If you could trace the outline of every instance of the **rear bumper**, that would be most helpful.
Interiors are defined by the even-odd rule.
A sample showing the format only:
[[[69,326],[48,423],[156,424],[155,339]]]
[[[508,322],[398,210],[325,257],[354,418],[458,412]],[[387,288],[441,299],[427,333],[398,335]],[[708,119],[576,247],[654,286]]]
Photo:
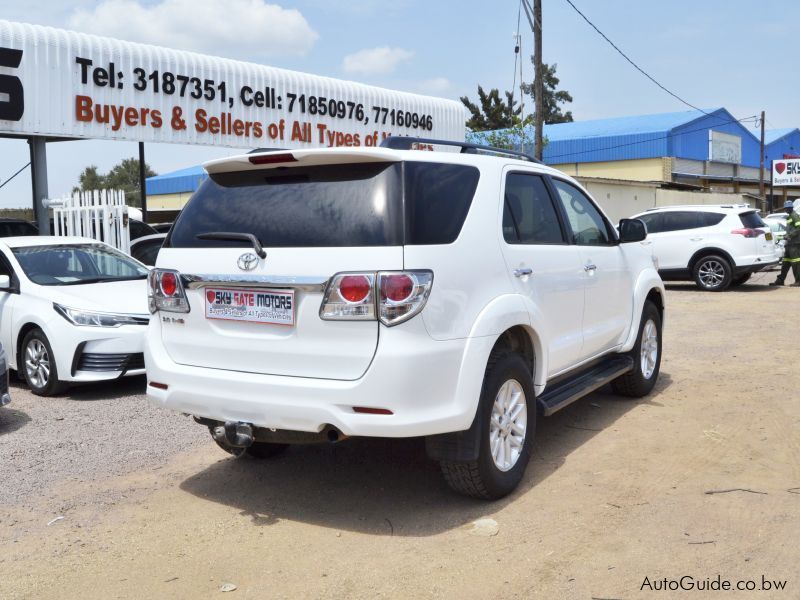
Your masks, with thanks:
[[[293,431],[318,432],[330,424],[348,436],[409,437],[429,435],[467,429],[471,424],[477,405],[479,390],[457,390],[469,340],[434,341],[428,335],[420,318],[394,328],[381,328],[380,340],[373,362],[361,378],[350,381],[257,374],[176,364],[168,355],[161,341],[161,326],[157,318],[151,321],[145,342],[145,358],[148,380],[147,396],[154,404],[207,419],[246,422],[259,427]],[[354,411],[355,406],[389,409],[392,415],[361,414]],[[167,389],[152,387],[154,382],[168,385]]]
[[[756,261],[750,264],[744,265],[737,265],[734,270],[735,275],[739,276],[752,273],[755,273],[779,264],[780,260],[777,256],[773,255],[772,256],[760,258]]]

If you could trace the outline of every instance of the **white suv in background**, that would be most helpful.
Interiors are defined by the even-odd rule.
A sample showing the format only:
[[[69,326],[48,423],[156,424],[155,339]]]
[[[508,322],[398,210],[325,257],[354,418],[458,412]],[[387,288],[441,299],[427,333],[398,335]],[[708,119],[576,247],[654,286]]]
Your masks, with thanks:
[[[777,264],[779,260],[779,251],[775,245],[772,232],[755,209],[744,204],[740,205],[717,205],[673,206],[654,208],[632,217],[645,222],[648,232],[647,239],[642,243],[652,247],[653,255],[657,258],[661,277],[666,281],[675,280],[694,281],[702,290],[719,291],[745,283],[753,273]]]
[[[402,437],[425,436],[429,455],[440,462],[446,481],[460,493],[495,499],[511,492],[521,480],[532,449],[537,413],[548,415],[611,381],[620,394],[637,397],[650,393],[659,374],[665,293],[648,248],[639,245],[647,233],[640,221],[622,220],[619,234],[580,185],[562,173],[521,156],[478,155],[480,147],[453,143],[461,152],[411,151],[411,145],[445,143],[392,137],[383,148],[262,151],[205,164],[209,175],[172,226],[149,279],[151,321],[145,346],[149,398],[157,404],[188,414],[209,428],[216,443],[235,456],[271,457],[294,443],[337,442],[349,436]]]

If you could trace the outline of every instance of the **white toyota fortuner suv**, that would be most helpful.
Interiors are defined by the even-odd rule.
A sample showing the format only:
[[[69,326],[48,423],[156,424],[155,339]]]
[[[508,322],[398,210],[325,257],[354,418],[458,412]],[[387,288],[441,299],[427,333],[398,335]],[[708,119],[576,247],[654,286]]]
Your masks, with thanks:
[[[271,457],[293,443],[336,442],[351,436],[398,437],[425,436],[428,454],[440,463],[445,479],[456,491],[483,498],[498,498],[511,492],[521,480],[532,449],[537,413],[546,416],[611,381],[617,393],[637,397],[650,393],[659,374],[665,292],[648,247],[640,245],[647,232],[641,221],[622,220],[619,234],[583,188],[572,179],[523,155],[465,144],[392,137],[380,148],[261,151],[205,164],[209,176],[182,211],[165,242],[149,281],[150,322],[145,351],[149,397],[157,404],[188,414],[209,428],[216,443],[235,456]],[[414,145],[438,144],[462,151],[413,151]]]

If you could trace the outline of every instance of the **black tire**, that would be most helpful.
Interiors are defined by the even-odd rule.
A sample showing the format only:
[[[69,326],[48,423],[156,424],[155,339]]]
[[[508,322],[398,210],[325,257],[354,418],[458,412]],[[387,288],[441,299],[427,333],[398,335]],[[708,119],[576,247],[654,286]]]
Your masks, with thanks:
[[[708,255],[698,259],[693,268],[693,275],[696,285],[701,289],[707,291],[713,291],[717,292],[726,290],[731,284],[733,277],[732,267],[727,259],[718,255]]]
[[[216,444],[223,450],[235,458],[243,458],[248,457],[256,459],[267,459],[284,453],[288,447],[288,444],[281,444],[262,442],[254,442],[250,447],[244,448],[233,447],[215,440]]]
[[[662,352],[662,326],[660,314],[656,306],[651,301],[646,301],[643,310],[636,344],[629,354],[634,359],[634,369],[612,382],[612,387],[616,394],[637,398],[648,395],[654,387],[659,375]],[[657,353],[654,365],[648,376],[644,369],[642,350],[645,328],[651,322],[655,328],[657,339]]]
[[[748,281],[751,277],[752,273],[746,273],[748,274],[741,275],[732,279],[731,286],[738,286],[742,285]]]
[[[53,351],[48,339],[41,329],[36,328],[28,332],[22,340],[19,362],[19,368],[31,392],[37,395],[45,397],[56,395],[67,389],[67,384],[59,380],[57,368]],[[29,368],[29,359],[35,360],[39,368]],[[38,359],[29,355],[29,347],[31,352],[38,354]],[[37,347],[44,352],[39,354],[34,351]],[[46,369],[47,375],[43,375]]]
[[[445,480],[452,489],[464,495],[490,500],[502,498],[513,491],[521,481],[530,458],[536,423],[536,403],[532,379],[529,367],[520,355],[506,353],[491,358],[487,367],[476,416],[480,439],[479,455],[477,461],[441,461],[440,466]],[[493,457],[490,439],[490,425],[495,400],[502,385],[515,380],[520,386],[526,414],[526,424],[516,459],[507,471],[499,468]],[[510,433],[507,429],[505,434],[501,433],[499,437],[507,437]],[[511,436],[518,440],[520,436]]]

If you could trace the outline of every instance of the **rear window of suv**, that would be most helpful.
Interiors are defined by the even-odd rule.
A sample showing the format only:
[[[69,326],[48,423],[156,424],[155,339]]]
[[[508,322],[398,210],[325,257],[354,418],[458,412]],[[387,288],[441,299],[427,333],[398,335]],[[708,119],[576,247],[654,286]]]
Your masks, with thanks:
[[[739,216],[743,226],[749,228],[756,228],[769,227],[763,220],[757,212],[753,211],[749,212],[741,213]]]
[[[213,247],[248,246],[247,242],[196,239],[197,234],[213,232],[253,233],[265,247],[341,247],[446,244],[455,241],[462,228],[478,183],[479,173],[476,167],[428,162],[407,162],[403,163],[363,163],[286,168],[213,174],[200,187],[175,222],[165,247]]]

